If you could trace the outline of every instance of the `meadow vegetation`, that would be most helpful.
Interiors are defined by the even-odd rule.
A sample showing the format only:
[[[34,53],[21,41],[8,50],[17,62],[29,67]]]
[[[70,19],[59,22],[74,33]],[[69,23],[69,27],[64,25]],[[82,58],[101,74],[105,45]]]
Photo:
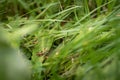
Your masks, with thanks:
[[[0,26],[2,30],[7,37],[8,38],[4,39],[0,36],[0,52],[1,52],[7,48],[4,43],[7,39],[9,41],[9,45],[13,48],[22,52],[21,54],[28,60],[31,65],[28,66],[31,70],[31,80],[119,80],[120,72],[120,30],[120,0],[0,0]],[[0,56],[3,54],[4,53],[0,53]],[[8,53],[10,52],[5,52]],[[14,55],[13,58],[14,60]]]

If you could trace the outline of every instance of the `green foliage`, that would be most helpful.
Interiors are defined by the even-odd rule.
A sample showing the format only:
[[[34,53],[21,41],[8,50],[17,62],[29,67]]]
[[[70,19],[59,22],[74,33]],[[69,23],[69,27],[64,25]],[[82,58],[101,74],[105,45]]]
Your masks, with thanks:
[[[32,72],[31,76],[32,80],[119,80],[120,70],[119,71],[120,61],[119,49],[120,47],[120,37],[119,39],[120,34],[119,29],[120,31],[120,9],[119,0],[1,0],[0,3],[0,9],[1,9],[0,14],[1,15],[0,20],[1,21],[0,26],[4,28],[4,30],[8,31],[8,36],[12,36],[8,39],[10,39],[11,45],[15,48],[19,48],[30,61],[32,65],[30,65]],[[6,45],[1,42],[0,45]]]
[[[8,33],[1,28],[0,29],[0,33],[1,31],[0,38],[0,79],[5,80],[10,80],[8,79],[13,80],[22,80],[20,79],[24,80],[29,79],[31,78],[30,74],[31,76],[30,70],[30,66],[32,65],[29,65],[29,63],[27,59],[25,59],[23,55],[17,47],[16,48],[12,46],[11,38],[8,37],[10,37],[9,33]]]

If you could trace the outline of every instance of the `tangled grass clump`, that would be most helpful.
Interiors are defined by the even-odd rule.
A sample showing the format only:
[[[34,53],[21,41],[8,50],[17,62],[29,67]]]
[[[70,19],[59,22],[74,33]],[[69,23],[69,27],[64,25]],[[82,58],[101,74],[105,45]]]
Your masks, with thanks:
[[[0,3],[0,9],[1,9],[0,14],[0,21],[1,21],[0,25],[7,34],[5,34],[11,37],[7,38],[10,40],[10,45],[18,50],[22,51],[24,55],[31,64],[29,66],[31,69],[31,79],[34,80],[119,80],[120,70],[119,71],[120,57],[119,53],[120,43],[120,37],[119,39],[120,34],[119,29],[120,31],[120,9],[119,0],[62,0],[40,0],[42,1],[36,0],[29,1],[23,0],[14,0],[16,1],[10,0],[11,1],[2,0]]]

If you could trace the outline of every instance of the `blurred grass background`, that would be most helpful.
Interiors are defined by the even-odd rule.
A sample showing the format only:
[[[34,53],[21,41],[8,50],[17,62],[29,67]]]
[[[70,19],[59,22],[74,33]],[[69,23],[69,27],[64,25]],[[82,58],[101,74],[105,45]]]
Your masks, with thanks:
[[[120,27],[120,0],[0,0],[0,25],[6,33],[3,33],[8,37],[7,39],[12,48],[16,48],[18,50],[22,51],[26,57],[32,65],[28,65],[31,69],[31,79],[34,80],[119,80],[120,71],[119,67],[120,67],[120,40],[120,31],[119,33]],[[0,42],[1,52],[0,54],[3,55],[2,50],[3,46],[2,43],[6,43],[5,39],[3,42]],[[0,40],[3,40],[2,36]],[[5,52],[8,54],[10,52]]]

